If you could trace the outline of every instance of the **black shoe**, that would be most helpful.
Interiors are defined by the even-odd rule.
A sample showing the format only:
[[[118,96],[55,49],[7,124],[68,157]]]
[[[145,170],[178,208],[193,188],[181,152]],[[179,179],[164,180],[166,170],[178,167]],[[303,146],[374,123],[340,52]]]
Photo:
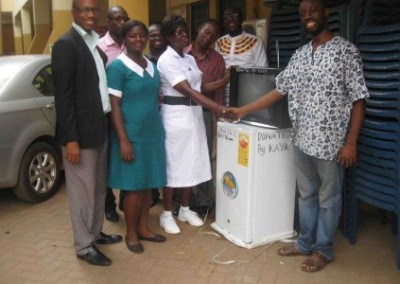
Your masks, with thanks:
[[[139,235],[139,237],[138,235],[139,240],[145,240],[147,241],[159,243],[167,241],[165,240],[167,239],[163,236],[158,234],[156,234],[152,237],[147,237]]]
[[[129,244],[127,239],[125,239],[125,244],[126,242],[127,247],[130,251],[135,253],[140,254],[144,252],[144,248],[142,244],[139,242],[138,244],[134,244],[134,245]]]
[[[97,244],[104,244],[104,245],[108,244],[112,244],[117,243],[122,241],[122,236],[118,235],[108,235],[102,232],[101,231],[99,238],[94,242]]]
[[[106,219],[112,222],[118,222],[119,218],[119,217],[115,209],[116,208],[111,208],[113,209],[106,209],[105,211],[105,215]]]
[[[100,266],[108,266],[112,264],[112,261],[103,254],[95,245],[92,245],[87,248],[88,252],[86,254],[82,255],[77,255],[78,258],[83,260],[87,262],[88,264]]]

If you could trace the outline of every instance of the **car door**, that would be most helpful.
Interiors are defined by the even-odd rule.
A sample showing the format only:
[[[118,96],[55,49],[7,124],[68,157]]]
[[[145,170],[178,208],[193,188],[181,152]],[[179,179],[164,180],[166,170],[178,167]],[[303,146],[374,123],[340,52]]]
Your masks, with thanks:
[[[56,117],[54,97],[54,87],[52,83],[51,77],[52,71],[50,65],[47,65],[38,72],[34,78],[32,82],[33,87],[43,95],[35,99],[40,106],[41,110],[49,123],[55,127],[56,121]]]

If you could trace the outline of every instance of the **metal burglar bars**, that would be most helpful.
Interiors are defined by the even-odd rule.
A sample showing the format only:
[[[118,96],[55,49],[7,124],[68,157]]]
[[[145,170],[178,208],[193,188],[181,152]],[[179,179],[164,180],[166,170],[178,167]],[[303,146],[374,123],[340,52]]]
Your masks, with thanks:
[[[283,69],[288,63],[294,51],[304,43],[303,34],[298,12],[298,8],[282,9],[278,9],[274,7],[270,18],[269,25],[267,52],[268,59],[270,68],[271,67]]]
[[[273,8],[269,22],[269,26],[267,50],[267,54],[270,67],[284,69],[287,65],[292,55],[296,49],[311,39],[300,22],[298,8],[288,7],[284,6],[282,8],[278,5]],[[353,42],[354,35],[353,28],[353,24],[350,20],[350,10],[348,5],[339,5],[341,6],[331,7],[328,22],[330,28],[335,35],[339,35]]]
[[[345,210],[345,232],[351,243],[356,243],[358,199],[380,208],[393,212],[397,217],[397,230],[400,228],[400,22],[396,24],[380,26],[361,26],[356,40],[362,56],[364,67],[364,74],[370,94],[366,104],[366,115],[358,143],[359,155],[359,160],[351,173],[347,192]],[[397,267],[400,269],[400,235],[397,231]]]
[[[366,102],[366,114],[358,144],[358,153],[359,161],[346,175],[344,201],[344,230],[351,243],[356,243],[358,200],[366,202],[379,208],[393,212],[397,217],[397,230],[400,230],[400,0],[345,0],[341,1],[327,1],[330,9],[329,26],[335,35],[340,35],[357,45],[362,55],[365,79],[371,96]],[[311,39],[301,25],[298,13],[298,0],[278,0],[271,14],[268,37],[267,55],[271,67],[279,67],[283,69],[288,63],[293,52],[300,46]],[[400,270],[400,233],[397,232],[397,265]]]

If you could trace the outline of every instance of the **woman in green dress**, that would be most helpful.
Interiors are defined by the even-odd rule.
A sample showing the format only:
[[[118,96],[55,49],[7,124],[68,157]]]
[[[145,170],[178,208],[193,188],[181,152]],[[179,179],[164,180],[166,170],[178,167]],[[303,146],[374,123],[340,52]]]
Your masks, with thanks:
[[[129,250],[139,254],[145,250],[139,240],[158,242],[164,242],[166,238],[153,232],[148,227],[149,208],[151,201],[151,188],[163,187],[166,183],[165,133],[158,108],[158,101],[160,78],[156,66],[143,56],[143,52],[148,42],[148,31],[145,25],[139,21],[130,20],[123,25],[122,34],[126,48],[126,52],[120,55],[107,69],[107,78],[112,107],[112,118],[113,128],[110,134],[110,154],[108,178],[108,185],[113,188],[117,188],[126,191],[123,205],[127,229],[125,241]]]

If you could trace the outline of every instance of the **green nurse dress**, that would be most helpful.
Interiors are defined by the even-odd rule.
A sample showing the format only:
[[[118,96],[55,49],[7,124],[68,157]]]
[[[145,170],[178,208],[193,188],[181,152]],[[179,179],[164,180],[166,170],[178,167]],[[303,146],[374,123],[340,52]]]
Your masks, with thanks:
[[[106,69],[109,91],[110,95],[121,97],[121,107],[125,129],[133,148],[134,154],[134,160],[131,162],[122,161],[120,151],[120,143],[117,134],[112,128],[110,134],[109,163],[108,172],[108,184],[111,188],[115,188],[125,190],[139,190],[162,187],[166,184],[166,165],[165,142],[165,133],[159,112],[158,103],[160,77],[157,68],[147,59],[147,68],[143,69],[123,53]]]

